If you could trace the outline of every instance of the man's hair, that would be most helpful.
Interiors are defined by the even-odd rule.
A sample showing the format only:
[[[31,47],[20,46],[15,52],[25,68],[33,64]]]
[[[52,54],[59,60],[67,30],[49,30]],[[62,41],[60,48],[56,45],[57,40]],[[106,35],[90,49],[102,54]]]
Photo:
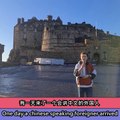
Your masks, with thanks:
[[[89,55],[85,52],[81,52],[80,55],[84,54],[88,56]]]

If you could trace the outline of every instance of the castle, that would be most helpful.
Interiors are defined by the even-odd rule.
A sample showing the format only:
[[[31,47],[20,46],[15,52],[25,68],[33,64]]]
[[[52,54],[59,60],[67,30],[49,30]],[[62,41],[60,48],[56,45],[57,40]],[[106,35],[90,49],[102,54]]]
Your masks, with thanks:
[[[14,39],[13,48],[10,53],[9,57],[8,62],[17,63],[19,63],[24,60],[25,61],[31,61],[33,62],[35,58],[61,58],[65,60],[65,63],[76,63],[79,59],[79,55],[81,51],[85,51],[88,53],[89,59],[90,61],[103,62],[120,62],[120,54],[111,57],[111,54],[119,50],[119,47],[113,48],[115,47],[110,46],[111,42],[110,38],[112,38],[116,36],[114,36],[110,35],[108,31],[106,34],[103,30],[97,29],[93,26],[90,24],[85,23],[87,22],[80,23],[76,23],[72,24],[69,21],[67,25],[63,24],[63,23],[60,17],[56,17],[58,18],[54,20],[50,14],[45,20],[39,20],[35,17],[32,18],[27,21],[24,21],[24,18],[18,18],[18,21],[14,28]],[[112,53],[108,50],[113,50],[113,52]],[[116,37],[116,40],[120,38]]]
[[[2,63],[2,55],[4,51],[4,45],[0,44],[0,66]]]

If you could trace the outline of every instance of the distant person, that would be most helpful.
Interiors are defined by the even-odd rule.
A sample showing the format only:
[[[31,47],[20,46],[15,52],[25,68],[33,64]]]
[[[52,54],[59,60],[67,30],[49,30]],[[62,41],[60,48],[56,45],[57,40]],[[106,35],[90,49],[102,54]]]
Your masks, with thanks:
[[[88,58],[87,53],[83,52],[81,53],[80,54],[80,61],[78,61],[78,62],[75,66],[74,71],[74,75],[76,78],[76,82],[78,89],[78,96],[81,97],[92,97],[93,95],[93,90],[92,88],[93,84],[93,80],[96,76],[97,72],[96,74],[96,71],[91,63],[88,62]]]

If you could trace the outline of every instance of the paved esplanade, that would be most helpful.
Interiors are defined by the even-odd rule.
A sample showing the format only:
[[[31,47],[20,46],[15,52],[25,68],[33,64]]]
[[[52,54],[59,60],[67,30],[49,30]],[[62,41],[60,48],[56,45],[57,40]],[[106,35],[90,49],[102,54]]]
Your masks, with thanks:
[[[74,78],[73,73],[74,65],[54,66],[45,66],[36,65],[32,66],[21,66],[4,68],[0,68],[0,97],[77,97],[77,90],[75,80],[75,76]],[[120,66],[118,65],[98,65],[100,66],[95,66],[96,69],[98,74],[96,79],[94,81],[94,87],[93,85],[94,93],[94,97],[120,97]]]

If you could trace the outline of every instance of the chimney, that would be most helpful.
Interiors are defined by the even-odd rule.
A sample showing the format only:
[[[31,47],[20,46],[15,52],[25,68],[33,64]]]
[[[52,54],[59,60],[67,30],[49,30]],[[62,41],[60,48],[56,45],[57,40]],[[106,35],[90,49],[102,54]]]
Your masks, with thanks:
[[[21,23],[21,19],[19,18],[18,17],[17,24],[20,24]]]
[[[50,15],[48,15],[47,19],[48,21],[52,21],[52,16]]]
[[[21,23],[24,23],[24,18],[21,18]]]

